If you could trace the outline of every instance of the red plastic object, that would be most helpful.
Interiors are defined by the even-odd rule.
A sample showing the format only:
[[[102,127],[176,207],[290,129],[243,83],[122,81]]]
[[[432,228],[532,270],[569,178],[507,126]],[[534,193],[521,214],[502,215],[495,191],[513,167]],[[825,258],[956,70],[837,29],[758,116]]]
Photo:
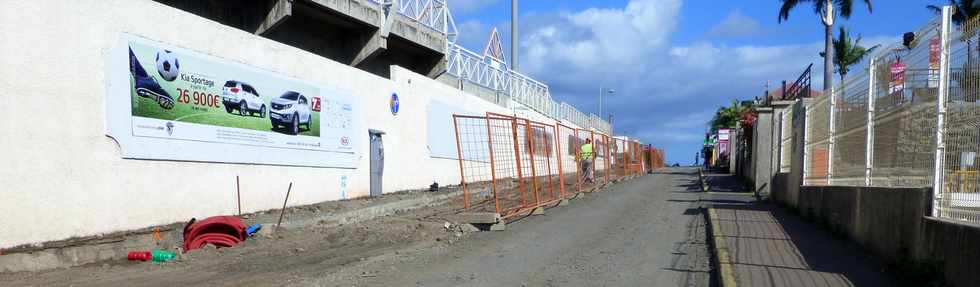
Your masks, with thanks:
[[[184,248],[185,252],[203,247],[207,244],[211,244],[220,247],[232,247],[245,240],[247,236],[245,231],[246,227],[239,217],[232,216],[216,216],[195,222],[184,231]]]
[[[128,261],[129,260],[136,261],[150,261],[152,258],[152,252],[148,251],[136,251],[134,252],[129,252],[127,256]]]

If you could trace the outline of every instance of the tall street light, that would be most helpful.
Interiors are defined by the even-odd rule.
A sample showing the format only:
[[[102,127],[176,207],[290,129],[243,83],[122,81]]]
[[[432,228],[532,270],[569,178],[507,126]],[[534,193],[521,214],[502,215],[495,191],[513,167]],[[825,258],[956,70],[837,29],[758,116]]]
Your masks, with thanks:
[[[603,114],[602,111],[602,102],[603,94],[608,93],[609,93],[611,97],[615,92],[615,90],[613,89],[604,90],[602,86],[600,84],[599,97],[599,111],[598,115],[601,119]]]
[[[511,7],[511,21],[512,19],[511,28],[512,28],[511,35],[511,69],[518,72],[518,53],[517,49],[518,35],[518,0],[512,0]]]

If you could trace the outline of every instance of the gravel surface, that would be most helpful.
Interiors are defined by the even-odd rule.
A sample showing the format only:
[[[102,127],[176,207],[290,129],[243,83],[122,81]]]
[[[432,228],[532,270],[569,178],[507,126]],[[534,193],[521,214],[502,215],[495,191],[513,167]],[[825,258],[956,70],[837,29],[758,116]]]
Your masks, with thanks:
[[[599,193],[590,194],[568,206],[549,209],[544,216],[532,216],[508,225],[507,231],[475,233],[460,244],[446,248],[434,248],[347,267],[334,274],[301,281],[294,285],[364,286],[710,286],[710,257],[705,241],[705,227],[700,198],[704,194],[697,192],[696,169],[675,169],[615,185]]]
[[[680,168],[642,177],[608,187],[602,192],[590,194],[565,206],[548,209],[545,215],[529,217],[510,223],[503,232],[475,232],[467,226],[446,222],[455,209],[452,203],[364,222],[335,226],[318,226],[282,232],[248,241],[236,248],[194,251],[183,256],[176,262],[161,264],[117,261],[74,268],[32,273],[0,274],[4,286],[311,286],[709,286],[712,280],[701,205],[703,193],[697,192],[696,170]]]

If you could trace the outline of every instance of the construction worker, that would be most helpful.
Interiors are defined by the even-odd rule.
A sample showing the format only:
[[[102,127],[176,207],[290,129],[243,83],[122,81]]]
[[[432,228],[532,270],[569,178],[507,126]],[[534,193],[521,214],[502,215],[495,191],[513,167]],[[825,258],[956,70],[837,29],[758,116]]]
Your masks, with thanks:
[[[589,183],[594,183],[593,158],[593,149],[592,140],[588,137],[585,142],[581,147],[580,153],[580,157],[581,165],[583,173],[583,181]]]

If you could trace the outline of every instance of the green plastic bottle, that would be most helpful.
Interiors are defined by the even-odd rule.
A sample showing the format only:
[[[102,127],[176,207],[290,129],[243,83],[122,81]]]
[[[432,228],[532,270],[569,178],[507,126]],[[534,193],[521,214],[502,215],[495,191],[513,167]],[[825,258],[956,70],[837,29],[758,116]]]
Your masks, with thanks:
[[[174,260],[176,257],[176,253],[170,251],[158,250],[152,250],[152,262],[166,262]]]

